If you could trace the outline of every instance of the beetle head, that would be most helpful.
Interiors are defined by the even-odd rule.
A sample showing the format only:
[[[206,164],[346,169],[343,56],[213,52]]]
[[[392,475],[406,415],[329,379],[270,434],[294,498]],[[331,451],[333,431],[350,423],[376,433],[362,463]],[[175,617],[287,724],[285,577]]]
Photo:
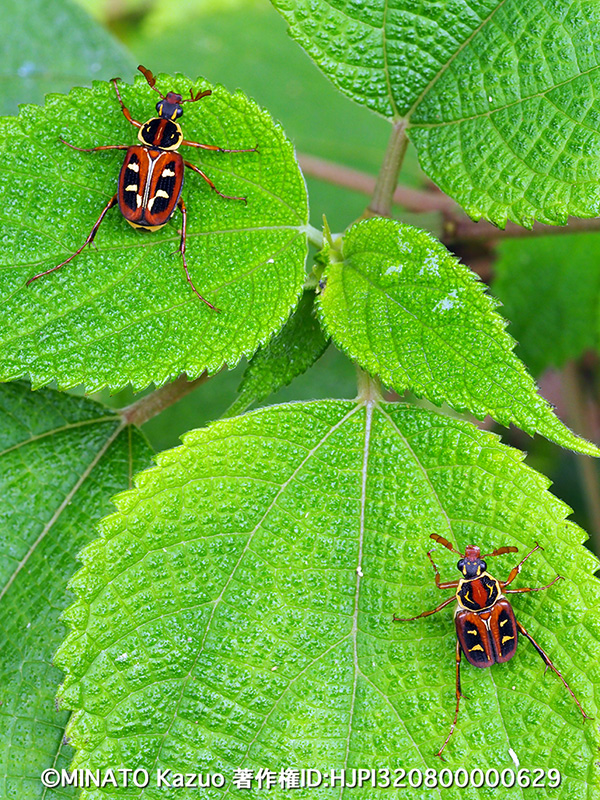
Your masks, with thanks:
[[[156,110],[161,118],[173,120],[178,119],[183,113],[183,109],[181,108],[182,96],[173,92],[168,92],[164,98],[157,102],[156,106]]]
[[[186,102],[195,102],[211,94],[211,90],[200,91],[194,95],[192,88],[190,91],[190,98],[183,99],[181,95],[170,91],[165,97],[156,86],[156,78],[150,70],[139,64],[138,70],[142,72],[149,85],[162,98],[156,105],[156,109],[160,117],[166,119],[175,120],[182,116],[183,111],[181,105]]]

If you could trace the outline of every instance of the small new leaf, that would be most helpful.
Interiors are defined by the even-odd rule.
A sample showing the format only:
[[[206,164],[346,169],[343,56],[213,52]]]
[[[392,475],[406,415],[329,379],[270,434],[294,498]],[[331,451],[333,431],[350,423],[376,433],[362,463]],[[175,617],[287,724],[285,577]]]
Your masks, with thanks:
[[[393,615],[409,616],[434,606],[453,593],[437,591],[426,555],[434,532],[449,538],[460,549],[473,542],[488,551],[512,544],[524,555],[537,540],[546,548],[530,558],[514,586],[544,586],[559,572],[566,578],[547,591],[513,597],[516,616],[551,655],[590,715],[599,691],[600,626],[597,560],[581,545],[582,531],[565,521],[566,507],[547,492],[547,480],[522,464],[522,455],[470,424],[412,406],[326,401],[262,409],[185,435],[182,447],[159,454],[156,467],[137,476],[135,489],[117,497],[118,511],[102,522],[101,537],[83,552],[84,567],[71,584],[78,598],[69,615],[73,629],[55,660],[67,673],[60,697],[74,712],[67,732],[77,750],[73,767],[97,769],[119,768],[127,758],[154,776],[157,770],[222,772],[227,785],[205,797],[238,797],[232,778],[238,769],[310,768],[326,771],[357,768],[422,769],[441,765],[435,754],[448,731],[454,711],[455,635],[451,608],[416,623],[394,624]],[[464,700],[456,731],[446,753],[450,767],[514,769],[511,751],[518,755],[522,767],[560,770],[564,797],[597,798],[599,773],[592,765],[598,750],[598,726],[584,720],[562,684],[524,639],[512,661],[484,670],[462,667]],[[456,578],[456,557],[441,548],[437,556],[445,580]],[[493,572],[505,579],[515,555],[497,558]],[[444,800],[464,800],[464,789],[453,787],[443,790]],[[335,798],[357,798],[357,790],[336,786]],[[107,787],[106,800],[121,800],[129,791]],[[276,783],[269,795],[282,800],[291,794]],[[151,786],[143,794],[150,800],[161,798],[165,791]],[[516,784],[509,795],[520,800],[530,794]],[[413,789],[394,790],[394,798],[415,797]],[[95,790],[82,790],[81,800],[96,798]],[[581,768],[571,769],[574,752]]]
[[[317,300],[325,327],[335,342],[371,374],[380,376],[384,383],[399,392],[409,389],[437,404],[444,401],[459,411],[469,411],[480,418],[488,414],[504,425],[515,424],[532,435],[537,432],[565,447],[594,455],[600,454],[594,445],[576,436],[556,417],[547,401],[538,394],[536,385],[523,364],[513,353],[514,341],[505,331],[506,322],[496,313],[494,300],[489,297],[474,274],[428,233],[389,219],[376,218],[353,225],[344,236],[341,261],[332,261],[325,274],[328,284]]]
[[[306,252],[307,197],[304,182],[296,163],[292,145],[271,118],[241,93],[231,95],[220,86],[198,103],[186,103],[181,123],[185,138],[227,148],[258,148],[257,152],[225,154],[182,147],[185,159],[201,166],[222,193],[247,197],[247,204],[218,196],[198,175],[187,169],[183,195],[188,211],[186,258],[196,287],[221,311],[217,314],[198,299],[187,284],[179,251],[181,216],[178,210],[164,229],[151,233],[132,229],[116,208],[108,213],[93,244],[58,271],[26,286],[27,278],[55,266],[82,245],[107,200],[116,192],[123,151],[80,153],[65,146],[58,137],[80,147],[136,143],[136,129],[123,117],[111,83],[97,83],[92,90],[75,89],[67,96],[51,95],[43,108],[25,106],[18,119],[0,119],[0,190],[3,204],[0,237],[3,243],[0,285],[0,379],[7,380],[28,373],[36,387],[55,379],[62,388],[83,383],[89,391],[107,385],[115,389],[131,382],[135,388],[164,383],[184,371],[190,378],[237,363],[243,355],[249,356],[283,325],[301,290]],[[120,93],[133,116],[143,122],[154,115],[157,96],[140,75],[133,87],[121,82]],[[206,83],[160,75],[156,86],[189,97],[192,85],[195,92],[209,88]]]

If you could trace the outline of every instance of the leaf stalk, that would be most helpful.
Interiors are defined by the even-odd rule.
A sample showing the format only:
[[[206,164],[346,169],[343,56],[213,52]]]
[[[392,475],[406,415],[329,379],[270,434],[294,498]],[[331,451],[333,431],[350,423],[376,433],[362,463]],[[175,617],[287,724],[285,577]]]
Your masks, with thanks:
[[[394,195],[398,182],[398,178],[408,144],[408,139],[406,135],[406,120],[401,120],[393,126],[392,132],[375,187],[372,198],[367,210],[367,216],[379,216],[390,217]]]
[[[380,380],[372,376],[368,373],[357,366],[357,384],[358,388],[357,401],[366,404],[376,404],[383,401],[383,397]]]
[[[172,382],[163,386],[120,410],[120,414],[125,424],[130,424],[140,427],[154,417],[170,406],[176,403],[185,396],[210,379],[209,373],[205,372],[195,380],[189,380],[186,374],[182,374]]]

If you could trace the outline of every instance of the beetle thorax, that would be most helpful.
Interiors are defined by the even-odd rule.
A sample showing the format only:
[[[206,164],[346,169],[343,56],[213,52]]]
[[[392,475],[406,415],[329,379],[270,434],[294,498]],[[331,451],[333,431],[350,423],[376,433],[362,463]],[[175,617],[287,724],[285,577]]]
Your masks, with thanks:
[[[456,593],[456,598],[459,604],[459,608],[466,609],[472,611],[479,611],[488,609],[496,603],[501,596],[501,588],[498,580],[494,578],[485,571],[479,578],[460,580]]]
[[[153,117],[141,126],[138,132],[138,139],[145,145],[149,147],[155,147],[162,150],[171,151],[178,149],[183,140],[183,136],[180,125],[175,121],[158,117]]]

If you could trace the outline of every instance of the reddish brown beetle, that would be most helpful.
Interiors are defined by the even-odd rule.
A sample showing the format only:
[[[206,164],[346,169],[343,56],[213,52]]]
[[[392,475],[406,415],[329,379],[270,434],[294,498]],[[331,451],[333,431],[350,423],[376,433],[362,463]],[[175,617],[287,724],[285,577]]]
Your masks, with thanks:
[[[516,652],[519,632],[531,642],[547,666],[557,674],[572,697],[585,719],[589,718],[566,681],[543,649],[516,619],[511,604],[504,598],[504,594],[525,593],[544,590],[563,578],[558,575],[546,586],[534,588],[505,589],[519,574],[523,564],[535,551],[543,549],[537,544],[511,571],[506,581],[499,581],[488,573],[485,558],[518,551],[517,547],[509,546],[501,547],[482,557],[478,546],[467,546],[464,555],[456,550],[449,541],[436,534],[431,534],[431,538],[461,557],[457,564],[464,577],[457,581],[441,582],[439,571],[429,550],[427,554],[434,570],[436,586],[440,589],[455,589],[456,593],[434,609],[406,619],[394,617],[393,622],[407,622],[434,614],[456,600],[455,624],[457,636],[456,651],[456,706],[454,718],[448,735],[437,753],[440,757],[454,731],[457,722],[461,695],[460,666],[462,653],[472,666],[482,668],[509,661]]]
[[[206,174],[175,151],[182,145],[223,153],[255,152],[256,148],[235,150],[185,140],[179,124],[175,120],[182,116],[182,103],[195,102],[211,94],[211,89],[195,94],[190,91],[190,98],[184,99],[178,94],[169,91],[165,97],[156,87],[155,75],[141,65],[137,68],[143,73],[151,88],[162,97],[155,107],[160,116],[151,118],[143,124],[133,119],[121,98],[117,85],[117,78],[112,81],[118,101],[127,120],[138,129],[139,145],[108,145],[89,148],[76,147],[61,139],[63,143],[76,150],[83,152],[92,152],[108,150],[128,150],[119,175],[117,192],[106,204],[83,245],[60,264],[29,279],[27,284],[59,269],[68,263],[92,242],[107,212],[118,203],[121,213],[134,228],[154,231],[164,226],[169,220],[178,206],[182,211],[182,229],[179,249],[187,280],[196,295],[213,310],[218,310],[198,292],[189,273],[185,254],[186,236],[186,206],[181,196],[186,166],[201,176],[217,194],[226,199],[246,201],[246,197],[230,196],[221,193]]]

